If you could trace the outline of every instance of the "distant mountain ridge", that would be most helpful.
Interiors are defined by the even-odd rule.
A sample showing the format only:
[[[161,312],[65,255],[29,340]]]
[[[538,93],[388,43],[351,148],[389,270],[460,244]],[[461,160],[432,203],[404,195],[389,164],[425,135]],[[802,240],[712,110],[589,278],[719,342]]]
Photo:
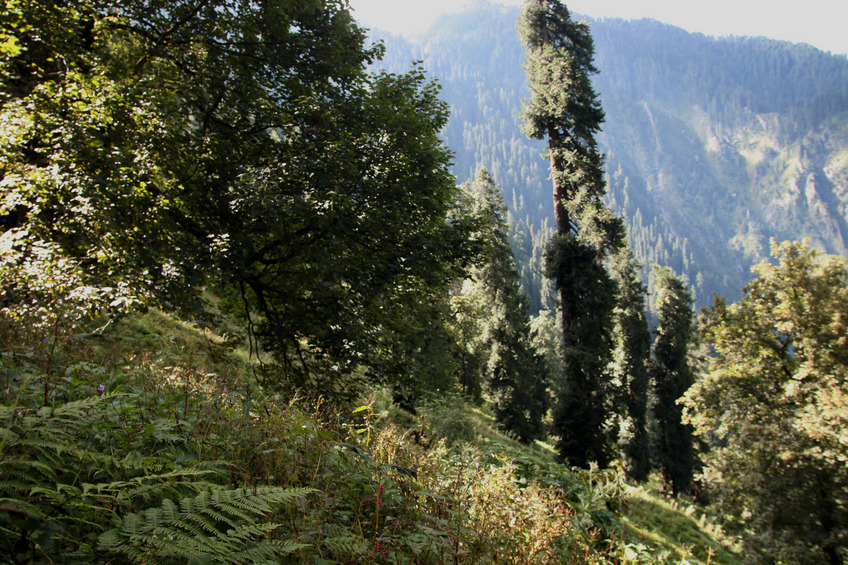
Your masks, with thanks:
[[[848,255],[848,57],[821,52],[810,46],[760,38],[712,38],[651,20],[602,19],[590,22],[596,46],[596,63],[600,71],[594,82],[608,116],[599,142],[607,157],[609,204],[626,219],[633,247],[642,263],[668,265],[688,279],[700,304],[707,303],[714,292],[734,299],[750,276],[749,267],[769,254],[769,237],[780,240],[810,237],[813,244],[832,253]],[[422,60],[427,71],[443,85],[442,97],[451,105],[452,118],[444,133],[445,144],[455,152],[454,171],[460,182],[473,177],[477,167],[487,166],[502,189],[513,216],[516,253],[535,309],[547,301],[539,270],[541,245],[548,238],[552,216],[551,187],[545,160],[540,157],[545,144],[524,137],[518,115],[527,91],[522,63],[525,55],[514,30],[519,7],[496,6],[482,0],[463,13],[442,16],[426,33],[413,40],[374,32],[387,45],[384,67],[395,72],[408,69],[412,60]]]

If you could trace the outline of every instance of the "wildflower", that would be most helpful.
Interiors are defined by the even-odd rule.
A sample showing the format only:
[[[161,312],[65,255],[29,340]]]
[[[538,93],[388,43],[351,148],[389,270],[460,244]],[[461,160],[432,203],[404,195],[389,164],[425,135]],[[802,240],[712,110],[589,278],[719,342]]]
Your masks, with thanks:
[[[98,387],[98,393],[100,394],[104,394],[105,390],[105,386],[102,384],[101,383]]]
[[[383,500],[384,485],[382,483],[379,487],[378,501],[377,502],[378,507],[381,507]]]

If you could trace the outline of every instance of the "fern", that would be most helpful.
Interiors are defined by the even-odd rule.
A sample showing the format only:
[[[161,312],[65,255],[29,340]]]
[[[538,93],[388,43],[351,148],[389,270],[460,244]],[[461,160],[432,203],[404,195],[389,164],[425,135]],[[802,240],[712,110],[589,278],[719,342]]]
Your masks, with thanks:
[[[368,541],[361,537],[355,535],[350,532],[343,531],[335,535],[330,535],[322,540],[321,545],[323,549],[341,561],[347,561],[366,552],[368,545]]]
[[[115,401],[119,397],[130,413],[137,396],[112,394],[93,396],[54,407],[33,406],[21,404],[0,406],[0,554],[14,551],[25,559],[58,558],[91,562],[92,550],[88,544],[95,541],[97,533],[109,527],[115,513],[128,512],[151,500],[158,505],[163,498],[184,496],[186,492],[195,493],[208,489],[210,476],[217,476],[221,472],[208,469],[178,469],[163,473],[151,473],[157,459],[128,455],[119,460],[103,450],[121,430],[114,425]]]
[[[180,562],[211,561],[223,563],[252,563],[272,561],[276,563],[279,557],[309,546],[294,540],[268,540],[281,525],[269,521],[270,516],[278,509],[304,499],[316,490],[307,488],[258,487],[253,489],[212,489],[182,500],[178,505],[170,499],[164,500],[160,506],[124,516],[121,527],[107,531],[99,537],[99,548],[110,553],[123,555],[136,562]]]

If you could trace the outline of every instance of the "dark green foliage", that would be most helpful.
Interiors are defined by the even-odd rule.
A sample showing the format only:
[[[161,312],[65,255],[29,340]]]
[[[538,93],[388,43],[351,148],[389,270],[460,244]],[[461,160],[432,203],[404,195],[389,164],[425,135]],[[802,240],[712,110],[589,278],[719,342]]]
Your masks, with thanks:
[[[595,44],[594,81],[606,118],[597,143],[606,156],[607,206],[626,219],[630,245],[642,265],[661,264],[688,278],[697,306],[707,305],[714,293],[733,299],[748,279],[750,266],[768,255],[768,238],[793,239],[808,236],[829,253],[846,254],[845,221],[846,169],[842,155],[848,145],[847,124],[848,60],[804,45],[759,38],[717,38],[691,33],[651,20],[587,19]],[[541,255],[533,243],[542,233],[546,244],[553,213],[548,166],[538,156],[547,143],[520,136],[520,101],[529,95],[524,74],[518,68],[525,51],[513,33],[520,7],[479,2],[469,11],[447,16],[419,38],[386,37],[386,67],[398,71],[417,58],[440,80],[453,111],[443,139],[455,153],[454,175],[468,179],[484,163],[506,189],[505,200],[513,216],[514,244],[524,287],[531,299],[531,313],[554,306],[547,301],[548,288],[537,272]],[[571,13],[577,23],[585,18]]]
[[[634,537],[617,515],[625,491],[615,472],[591,470],[573,473],[541,450],[523,446],[492,429],[492,420],[459,400],[422,407],[421,419],[408,423],[456,440],[451,448],[438,439],[419,446],[405,426],[381,413],[391,400],[376,390],[367,406],[310,405],[300,396],[267,395],[239,377],[243,367],[214,333],[152,310],[145,316],[130,316],[99,334],[54,335],[48,343],[0,317],[0,440],[0,548],[5,562],[51,563],[272,563],[491,562],[522,563],[530,555],[555,563],[618,563]],[[487,441],[473,442],[484,433]]]
[[[224,519],[208,513],[204,519],[182,528],[178,535],[168,537],[169,527],[158,509],[146,510],[148,527],[137,526],[141,509],[152,503],[175,509],[182,495],[207,490],[224,472],[210,462],[188,468],[170,458],[167,448],[156,453],[156,439],[165,437],[164,427],[146,430],[137,418],[142,410],[142,399],[135,395],[102,394],[75,378],[76,386],[64,391],[73,398],[86,389],[93,395],[39,408],[30,405],[35,389],[22,386],[7,391],[5,398],[13,401],[0,407],[2,446],[0,450],[0,531],[4,540],[0,548],[20,561],[70,558],[76,562],[99,559],[94,549],[97,534],[105,531],[114,517],[124,515],[125,531],[120,535],[102,534],[112,541],[100,547],[105,551],[123,553],[137,560],[150,553],[128,549],[147,545],[156,558],[177,557],[184,562],[191,554],[236,561],[236,551],[272,550],[274,546],[262,541],[276,526],[265,519],[282,501],[290,501],[305,493],[283,488],[271,495],[219,509],[228,516],[229,525],[244,535],[215,543],[213,522]],[[141,441],[128,439],[120,424],[132,426]],[[158,445],[178,444],[181,436],[171,435]],[[237,492],[219,487],[217,497],[229,497]],[[129,442],[146,454],[125,449]],[[227,531],[219,531],[219,540]]]
[[[547,139],[553,192],[554,213],[557,234],[551,241],[545,257],[546,276],[554,281],[559,298],[564,349],[563,383],[554,421],[554,431],[560,435],[559,452],[572,465],[586,466],[593,460],[604,466],[610,462],[608,422],[613,406],[607,368],[612,348],[611,339],[612,309],[615,303],[615,285],[602,265],[603,258],[624,246],[624,223],[612,214],[602,200],[605,190],[601,156],[595,139],[605,116],[591,82],[591,75],[598,71],[593,64],[594,46],[587,24],[573,22],[567,8],[557,0],[527,0],[519,21],[519,35],[526,50],[525,70],[531,93],[522,110],[525,134],[534,139]]]
[[[641,267],[634,259],[631,251],[627,249],[616,255],[611,262],[611,271],[618,286],[618,302],[614,311],[615,327],[615,349],[612,371],[619,397],[619,408],[621,423],[618,441],[624,460],[624,470],[628,478],[637,482],[646,482],[650,469],[650,444],[647,426],[648,414],[648,391],[650,384],[649,370],[651,346],[651,337],[646,318],[646,287],[641,281],[639,275]]]
[[[472,200],[475,213],[484,222],[488,251],[479,267],[472,269],[472,277],[456,303],[466,303],[465,311],[459,313],[457,322],[462,323],[461,315],[477,314],[477,343],[474,349],[479,352],[478,361],[481,379],[491,393],[495,418],[499,425],[524,443],[544,436],[543,420],[549,408],[547,386],[550,379],[543,358],[535,349],[531,341],[527,298],[521,287],[513,253],[509,244],[505,205],[492,177],[485,169],[481,169],[474,181],[464,185],[467,196]],[[467,348],[463,355],[470,359]],[[473,383],[465,386],[473,391]]]
[[[593,460],[603,467],[611,461],[613,436],[610,428],[616,393],[612,388],[609,364],[613,349],[613,311],[616,301],[616,285],[605,268],[597,260],[597,250],[572,234],[556,234],[551,241],[546,257],[546,276],[554,280],[559,291],[566,287],[569,292],[562,292],[563,301],[562,308],[572,312],[567,330],[568,340],[565,344],[563,374],[553,420],[554,433],[560,436],[558,447],[560,454],[569,464],[585,467]]]
[[[413,346],[403,341],[431,328],[429,303],[446,300],[447,286],[474,250],[462,217],[448,219],[457,189],[448,169],[449,155],[437,136],[447,121],[447,105],[437,98],[439,87],[418,69],[402,74],[366,72],[383,49],[364,46],[365,34],[353,21],[343,1],[270,2],[85,0],[12,4],[0,24],[16,46],[0,60],[0,120],[4,130],[2,227],[24,264],[46,250],[81,282],[110,297],[107,305],[119,311],[140,303],[200,312],[201,288],[216,292],[224,306],[242,315],[250,337],[275,356],[276,366],[265,372],[265,381],[309,386],[317,394],[335,395],[360,363],[376,365]],[[333,379],[318,378],[320,361],[338,368]],[[7,293],[28,294],[21,281],[4,284]]]
[[[521,115],[525,133],[532,139],[547,139],[554,198],[554,214],[558,233],[578,231],[583,239],[596,247],[601,255],[622,247],[625,235],[623,223],[609,212],[602,200],[605,193],[605,182],[603,176],[603,155],[598,151],[596,137],[605,118],[598,96],[591,85],[591,76],[598,71],[593,65],[594,45],[587,23],[573,21],[567,8],[558,0],[527,0],[518,25],[519,35],[526,51],[525,69],[531,97],[524,101]]]
[[[682,422],[683,406],[677,402],[695,382],[688,361],[689,349],[693,335],[693,315],[691,294],[683,281],[668,269],[655,267],[654,271],[658,317],[653,348],[653,360],[651,372],[656,398],[654,412],[659,431],[658,437],[660,465],[665,482],[671,489],[674,495],[685,494],[691,490],[694,471],[693,427]]]
[[[246,489],[223,489],[205,490],[196,496],[183,498],[178,505],[168,498],[160,506],[147,509],[141,514],[130,513],[122,517],[122,526],[99,535],[98,548],[110,554],[123,555],[135,562],[144,563],[153,556],[158,563],[201,563],[208,562],[240,564],[244,563],[271,562],[310,545],[288,540],[268,540],[268,536],[282,525],[271,522],[256,523],[285,507],[299,503],[303,504],[314,489],[270,487],[265,486]]]

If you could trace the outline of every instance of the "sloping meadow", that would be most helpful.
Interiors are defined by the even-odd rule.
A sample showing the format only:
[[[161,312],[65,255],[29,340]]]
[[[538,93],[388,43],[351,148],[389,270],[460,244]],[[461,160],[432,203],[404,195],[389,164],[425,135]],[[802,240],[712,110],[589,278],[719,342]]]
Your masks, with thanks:
[[[415,417],[390,406],[385,395],[375,391],[359,405],[336,406],[293,391],[267,391],[254,384],[258,361],[211,331],[152,310],[144,315],[129,316],[98,333],[27,331],[19,324],[4,319],[0,336],[3,390],[0,422],[0,550],[8,562],[211,563],[607,563],[675,562],[683,556],[650,547],[634,536],[618,515],[625,488],[613,472],[572,472],[555,463],[543,449],[527,449],[492,429],[484,412],[471,412],[457,399],[431,405]]]

